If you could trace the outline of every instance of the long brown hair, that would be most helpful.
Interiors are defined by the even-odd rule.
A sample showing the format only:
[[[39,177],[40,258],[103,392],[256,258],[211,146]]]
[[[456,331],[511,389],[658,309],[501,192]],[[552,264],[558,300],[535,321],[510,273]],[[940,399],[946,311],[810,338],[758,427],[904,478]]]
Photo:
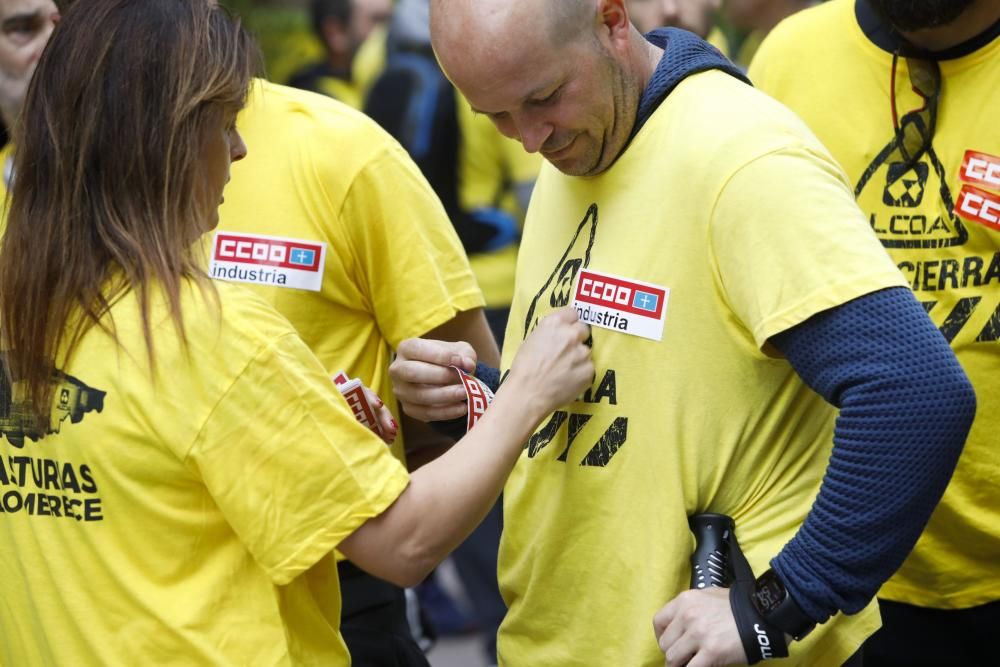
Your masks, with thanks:
[[[193,241],[208,227],[204,205],[199,206],[201,148],[210,127],[243,105],[258,59],[252,40],[225,11],[204,0],[89,0],[73,3],[58,24],[38,64],[14,136],[16,154],[7,228],[0,253],[0,328],[10,381],[18,381],[37,419],[48,420],[52,371],[69,359],[84,333],[97,324],[113,334],[113,324],[103,321],[114,301],[131,289],[137,293],[150,363],[154,357],[148,307],[153,289],[162,291],[180,337],[185,337],[179,296],[186,278],[207,284]]]

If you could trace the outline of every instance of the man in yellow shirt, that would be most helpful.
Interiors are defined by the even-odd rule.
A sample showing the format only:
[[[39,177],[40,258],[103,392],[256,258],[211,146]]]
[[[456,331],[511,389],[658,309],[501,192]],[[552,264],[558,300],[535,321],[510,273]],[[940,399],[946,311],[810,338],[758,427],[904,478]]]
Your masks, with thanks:
[[[220,226],[210,239],[209,274],[215,279],[249,284],[288,318],[331,375],[341,371],[358,378],[383,398],[393,414],[399,415],[388,374],[393,351],[403,339],[434,332],[451,340],[470,340],[482,362],[499,358],[482,310],[483,300],[460,244],[437,198],[403,149],[369,118],[337,101],[321,95],[258,81],[237,123],[251,151],[248,158],[235,165],[220,213]],[[395,642],[405,642],[413,660],[423,661],[407,636],[403,592],[342,562],[340,567],[344,602],[343,636],[358,659],[376,664]],[[409,424],[391,448],[399,460],[420,444]]]
[[[794,110],[825,144],[845,170],[867,221],[965,368],[977,391],[980,408],[953,478],[941,502],[906,562],[879,592],[884,627],[865,647],[865,665],[903,665],[988,664],[996,660],[981,639],[1000,625],[1000,505],[995,494],[1000,477],[1000,217],[1000,133],[994,114],[983,112],[1000,107],[1000,4],[977,0],[944,3],[931,0],[834,0],[782,22],[763,44],[749,71],[757,86]]]
[[[364,91],[356,84],[353,68],[356,55],[366,39],[390,18],[392,10],[392,0],[312,0],[310,9],[314,32],[326,49],[326,60],[308,67],[294,74],[288,82],[291,86],[326,94],[355,108],[362,108]]]
[[[910,550],[948,482],[973,417],[976,399],[961,368],[867,225],[838,166],[811,133],[790,112],[747,85],[741,74],[713,48],[687,32],[670,28],[642,35],[632,27],[623,0],[435,0],[431,17],[433,43],[444,70],[477,111],[547,160],[533,193],[519,257],[515,298],[504,347],[504,365],[543,315],[569,303],[592,328],[595,382],[571,407],[556,412],[528,441],[504,489],[506,518],[498,575],[509,610],[498,636],[500,664],[560,666],[696,664],[721,665],[789,656],[785,664],[836,667],[850,661],[879,623],[873,596]],[[689,515],[707,511],[728,514],[756,577],[739,578],[732,590],[687,590],[691,580]],[[400,349],[399,372],[408,361],[447,358],[450,345]],[[405,406],[419,414],[426,387],[396,383]],[[410,378],[435,382],[428,372]]]

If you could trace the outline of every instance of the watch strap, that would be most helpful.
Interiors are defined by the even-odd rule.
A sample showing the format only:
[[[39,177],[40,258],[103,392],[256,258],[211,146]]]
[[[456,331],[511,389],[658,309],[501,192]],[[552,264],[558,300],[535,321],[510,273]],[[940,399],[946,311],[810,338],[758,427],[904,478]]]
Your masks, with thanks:
[[[749,666],[769,658],[788,657],[788,649],[784,633],[775,628],[764,619],[753,603],[752,596],[756,583],[752,569],[733,535],[733,542],[735,546],[730,553],[734,581],[730,588],[730,603]]]
[[[752,665],[763,660],[789,656],[788,649],[784,633],[768,623],[756,608],[751,599],[754,584],[744,581],[737,581],[730,589],[730,602],[739,634],[747,659],[747,664]]]

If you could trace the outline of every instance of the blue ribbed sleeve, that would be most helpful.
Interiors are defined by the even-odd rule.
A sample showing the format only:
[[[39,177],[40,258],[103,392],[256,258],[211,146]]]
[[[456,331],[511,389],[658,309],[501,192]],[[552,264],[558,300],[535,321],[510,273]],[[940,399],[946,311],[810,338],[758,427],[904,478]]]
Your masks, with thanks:
[[[771,563],[802,610],[819,623],[839,610],[852,614],[863,608],[908,555],[945,489],[960,454],[975,413],[974,390],[947,343],[908,289],[893,288],[869,294],[817,315],[770,340],[806,383],[840,410],[833,437],[834,446],[818,497],[799,531]]]

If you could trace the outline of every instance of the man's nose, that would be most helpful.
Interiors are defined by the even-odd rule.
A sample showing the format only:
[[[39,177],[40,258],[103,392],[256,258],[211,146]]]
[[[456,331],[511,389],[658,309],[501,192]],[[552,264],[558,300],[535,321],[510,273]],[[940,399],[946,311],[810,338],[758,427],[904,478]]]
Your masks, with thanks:
[[[532,117],[528,115],[524,115],[518,118],[514,118],[520,140],[525,150],[530,153],[534,153],[538,152],[553,133],[554,128],[552,124],[542,119]]]

